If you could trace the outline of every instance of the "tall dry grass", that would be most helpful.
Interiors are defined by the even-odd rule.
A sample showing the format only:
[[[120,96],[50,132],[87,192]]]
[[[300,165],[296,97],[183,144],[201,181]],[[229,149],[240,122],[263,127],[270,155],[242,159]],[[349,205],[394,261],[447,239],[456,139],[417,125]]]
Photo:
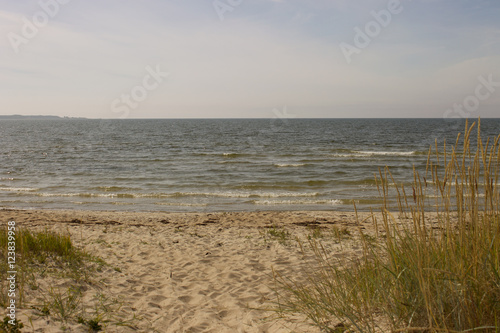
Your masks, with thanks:
[[[381,171],[376,183],[385,202],[379,215],[372,216],[375,225],[383,225],[384,237],[372,243],[361,233],[364,250],[364,257],[349,263],[330,259],[328,253],[313,239],[309,243],[317,261],[305,272],[308,281],[303,284],[275,273],[277,288],[277,311],[282,314],[303,313],[325,332],[342,332],[346,331],[369,332],[500,332],[500,197],[498,180],[500,171],[500,136],[482,140],[479,121],[477,126],[467,124],[463,135],[459,134],[454,145],[439,150],[437,144],[430,148],[425,175],[414,168],[414,178],[411,187],[396,184],[388,168]],[[388,202],[397,202],[399,209],[391,212]],[[478,132],[475,144],[471,137],[474,129]]]

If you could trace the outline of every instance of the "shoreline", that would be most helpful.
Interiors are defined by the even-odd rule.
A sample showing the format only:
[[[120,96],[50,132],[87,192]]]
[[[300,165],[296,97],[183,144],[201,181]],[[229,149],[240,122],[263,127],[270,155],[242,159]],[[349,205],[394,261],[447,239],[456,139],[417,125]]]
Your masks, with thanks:
[[[304,256],[296,239],[305,243],[314,237],[337,256],[347,259],[362,256],[363,250],[359,238],[359,229],[374,236],[375,230],[371,219],[358,224],[354,212],[314,211],[215,212],[209,213],[123,212],[60,210],[0,210],[0,222],[14,220],[18,226],[34,231],[49,230],[70,235],[73,243],[93,256],[101,258],[106,264],[93,278],[100,283],[87,285],[81,303],[92,305],[97,292],[120,303],[120,309],[105,328],[106,332],[268,332],[319,332],[316,328],[309,325],[304,318],[286,319],[275,318],[277,314],[261,310],[271,306],[275,296],[273,292],[273,270],[285,276],[299,280],[304,277],[304,271],[312,261]],[[29,308],[19,310],[19,317],[26,327],[30,329],[30,319],[36,332],[59,332],[64,325],[67,332],[87,332],[89,328],[72,319],[65,323],[41,315]],[[45,278],[40,280],[38,290],[27,292],[34,297],[50,287],[63,289],[67,287],[66,279]],[[115,325],[120,320],[130,322],[133,328]],[[344,232],[346,238],[341,241],[333,234]],[[361,222],[370,213],[358,212]]]

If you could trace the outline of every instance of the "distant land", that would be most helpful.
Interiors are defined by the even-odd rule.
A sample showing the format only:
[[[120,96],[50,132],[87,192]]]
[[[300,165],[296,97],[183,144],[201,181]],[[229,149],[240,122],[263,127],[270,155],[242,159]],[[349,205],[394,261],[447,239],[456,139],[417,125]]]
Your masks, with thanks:
[[[38,115],[0,115],[0,120],[52,120],[73,119],[85,119],[87,118],[77,117],[66,117],[68,116],[62,117],[58,116]]]

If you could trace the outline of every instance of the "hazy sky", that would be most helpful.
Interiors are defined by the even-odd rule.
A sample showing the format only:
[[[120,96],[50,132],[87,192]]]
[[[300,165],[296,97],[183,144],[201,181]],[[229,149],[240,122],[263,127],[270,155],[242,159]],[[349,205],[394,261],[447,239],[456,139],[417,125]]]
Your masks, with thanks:
[[[282,117],[500,117],[500,0],[242,0],[0,0],[0,114],[37,114],[99,118]]]

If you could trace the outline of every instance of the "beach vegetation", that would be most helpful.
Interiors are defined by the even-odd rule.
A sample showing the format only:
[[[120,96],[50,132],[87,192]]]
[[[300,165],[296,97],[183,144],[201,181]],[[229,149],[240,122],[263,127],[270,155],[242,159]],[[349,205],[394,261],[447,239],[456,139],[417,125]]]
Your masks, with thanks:
[[[15,269],[17,272],[16,281],[19,303],[23,305],[25,298],[26,285],[31,290],[38,290],[39,286],[37,281],[37,277],[45,277],[50,274],[58,274],[64,276],[75,275],[80,276],[81,272],[87,271],[83,268],[85,262],[90,257],[84,252],[73,246],[69,234],[61,234],[46,230],[36,232],[20,227],[16,230],[15,237]],[[0,229],[0,295],[0,306],[5,307],[7,303],[6,282],[7,272],[12,270],[7,264],[7,244],[9,239],[7,227]]]
[[[264,232],[264,238],[266,239],[268,238],[272,240],[277,240],[279,244],[286,245],[288,242],[292,237],[291,233],[287,230],[281,227],[273,226],[269,228]]]
[[[347,227],[343,226],[344,227],[333,226],[332,231],[334,238],[338,239],[340,241],[342,240],[351,238],[352,234],[350,230]]]
[[[138,329],[135,325],[138,319],[135,315],[130,319],[124,319],[120,312],[123,305],[119,299],[110,297],[103,293],[98,292],[93,297],[93,306],[82,307],[77,318],[78,322],[88,326],[90,332],[97,332],[105,329],[107,326],[112,325],[116,327],[128,327],[134,329]]]
[[[309,239],[318,239],[324,237],[324,235],[321,229],[322,228],[316,227],[312,228],[310,228],[311,232],[310,233],[307,237]]]
[[[24,326],[24,325],[20,320],[16,319],[13,320],[9,317],[7,316],[6,315],[0,323],[0,332],[5,333],[19,333],[23,332],[21,330]],[[11,323],[14,322],[14,324]]]
[[[35,316],[48,317],[66,323],[89,317],[85,322],[90,331],[98,332],[103,323],[119,326],[127,326],[132,327],[136,318],[128,321],[118,317],[122,304],[114,299],[110,299],[100,292],[94,298],[94,305],[85,304],[83,300],[84,292],[91,292],[92,287],[99,286],[99,282],[95,278],[95,273],[100,272],[107,263],[101,258],[93,256],[77,247],[73,243],[69,233],[59,233],[47,230],[35,231],[19,226],[16,231],[15,244],[16,294],[20,310],[29,308],[35,311]],[[8,266],[7,253],[8,233],[7,228],[1,228],[0,233],[0,307],[4,308],[8,305],[7,272],[13,270]],[[20,329],[22,324],[6,326],[0,322],[0,332],[15,332],[16,327]],[[50,285],[50,279],[56,279],[61,282],[59,286]]]
[[[67,288],[64,292],[59,289],[49,288],[48,295],[44,295],[45,299],[42,308],[49,314],[53,316],[60,321],[65,322],[72,317],[78,312],[82,297],[82,293],[80,289],[73,286]]]
[[[397,184],[389,168],[380,170],[377,185],[384,203],[377,215],[384,235],[368,236],[359,229],[359,240],[363,247],[363,256],[351,260],[339,259],[324,248],[318,240],[312,238],[301,248],[314,254],[315,261],[306,263],[308,268],[304,271],[305,283],[275,272],[276,292],[275,311],[284,316],[300,313],[306,316],[324,332],[338,332],[339,328],[348,327],[351,332],[500,332],[500,136],[482,140],[479,122],[471,125],[467,123],[463,134],[459,134],[454,144],[450,146],[445,142],[441,150],[437,143],[429,149],[425,170],[414,166],[412,184]]]
[[[102,330],[102,326],[100,323],[100,318],[95,318],[87,321],[86,323],[89,327],[89,329],[93,332],[98,332]]]

